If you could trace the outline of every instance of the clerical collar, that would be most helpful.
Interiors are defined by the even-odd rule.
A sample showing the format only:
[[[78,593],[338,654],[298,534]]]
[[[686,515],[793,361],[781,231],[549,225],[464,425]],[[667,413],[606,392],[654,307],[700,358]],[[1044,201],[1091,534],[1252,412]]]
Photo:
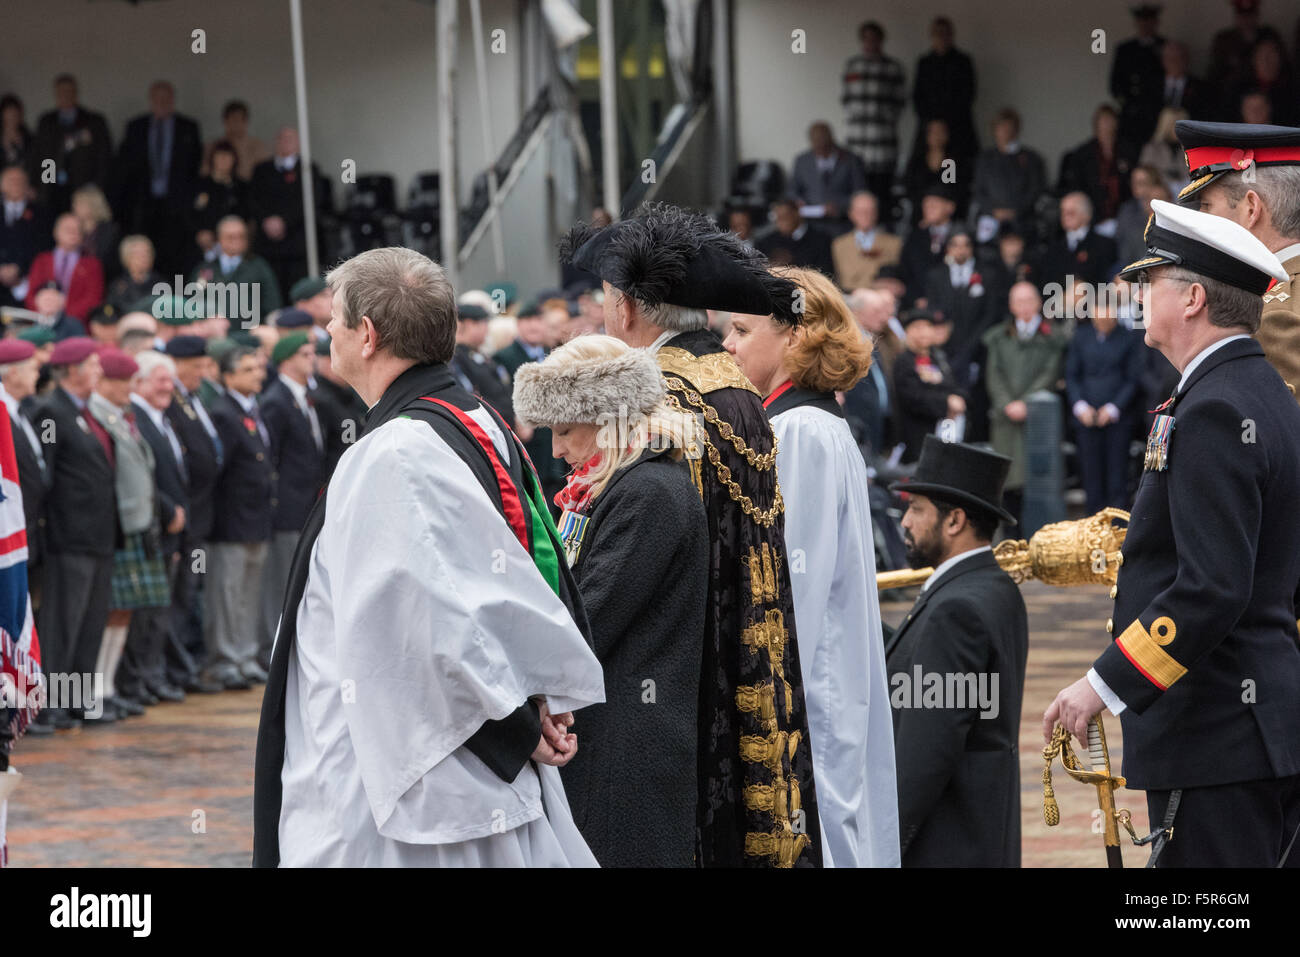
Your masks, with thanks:
[[[1181,393],[1185,384],[1191,375],[1202,362],[1217,350],[1231,342],[1243,339],[1248,339],[1252,337],[1246,334],[1237,334],[1217,341],[1204,349],[1188,363],[1183,372],[1175,392]]]
[[[366,435],[399,415],[406,406],[422,396],[440,392],[456,384],[455,378],[445,363],[412,365],[399,375],[389,386],[378,401],[365,414],[365,429]]]
[[[842,418],[844,414],[833,392],[819,392],[798,387],[790,380],[787,380],[762,401],[769,419],[774,418],[782,413],[801,406],[809,406]]]
[[[953,556],[941,563],[931,574],[922,586],[923,593],[947,571],[960,562],[968,558],[984,552],[992,552],[991,546],[985,545]]]

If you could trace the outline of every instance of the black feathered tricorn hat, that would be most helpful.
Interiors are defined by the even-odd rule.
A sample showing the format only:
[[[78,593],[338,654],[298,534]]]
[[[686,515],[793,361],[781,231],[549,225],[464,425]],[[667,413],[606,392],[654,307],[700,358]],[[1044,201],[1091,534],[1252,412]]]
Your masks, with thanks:
[[[773,316],[780,322],[797,324],[798,286],[791,280],[769,273],[767,258],[730,232],[719,229],[711,217],[665,203],[646,205],[630,217],[600,229],[579,223],[559,243],[561,259],[589,272],[634,298],[649,305],[669,304],[684,307]]]

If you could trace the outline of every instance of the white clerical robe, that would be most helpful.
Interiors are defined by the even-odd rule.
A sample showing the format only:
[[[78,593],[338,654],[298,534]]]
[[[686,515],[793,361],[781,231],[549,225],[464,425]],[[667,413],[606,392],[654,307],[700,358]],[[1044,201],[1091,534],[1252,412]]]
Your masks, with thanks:
[[[425,422],[396,417],[346,451],[329,485],[324,524],[312,552],[308,581],[297,611],[297,641],[289,659],[279,840],[282,866],[597,866],[570,815],[557,768],[527,763],[513,782],[504,782],[463,745],[486,720],[504,718],[534,695],[544,695],[552,712],[570,711],[605,700],[601,666],[564,607],[462,459]],[[488,414],[475,415],[504,450],[505,441]]]
[[[785,535],[812,752],[825,867],[898,867],[900,860],[892,715],[889,702],[865,464],[844,419],[805,404],[777,414],[772,421],[778,444],[777,470],[785,506]]]

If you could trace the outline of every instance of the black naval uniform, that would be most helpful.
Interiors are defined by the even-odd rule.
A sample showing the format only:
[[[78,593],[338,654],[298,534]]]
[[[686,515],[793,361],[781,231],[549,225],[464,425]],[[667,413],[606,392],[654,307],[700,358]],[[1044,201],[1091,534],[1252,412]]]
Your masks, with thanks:
[[[1256,341],[1240,337],[1206,356],[1162,411],[1176,420],[1165,447],[1165,469],[1150,455],[1139,486],[1121,558],[1111,629],[1116,640],[1095,662],[1095,671],[1122,703],[1123,771],[1130,787],[1146,790],[1152,829],[1162,827],[1173,792],[1179,792],[1173,834],[1158,861],[1161,866],[1275,866],[1300,823],[1300,667],[1295,601],[1300,562],[1300,409]],[[1300,866],[1300,848],[1293,848],[1287,866]]]

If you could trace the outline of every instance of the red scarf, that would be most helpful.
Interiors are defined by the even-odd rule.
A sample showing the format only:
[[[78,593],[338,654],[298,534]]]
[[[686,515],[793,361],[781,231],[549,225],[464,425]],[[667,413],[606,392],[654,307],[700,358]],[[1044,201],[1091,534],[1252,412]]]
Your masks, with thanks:
[[[602,455],[598,453],[586,462],[569,473],[565,486],[554,496],[553,503],[563,511],[571,511],[584,514],[589,508],[592,489],[591,483],[587,476],[591,469],[598,465]]]

